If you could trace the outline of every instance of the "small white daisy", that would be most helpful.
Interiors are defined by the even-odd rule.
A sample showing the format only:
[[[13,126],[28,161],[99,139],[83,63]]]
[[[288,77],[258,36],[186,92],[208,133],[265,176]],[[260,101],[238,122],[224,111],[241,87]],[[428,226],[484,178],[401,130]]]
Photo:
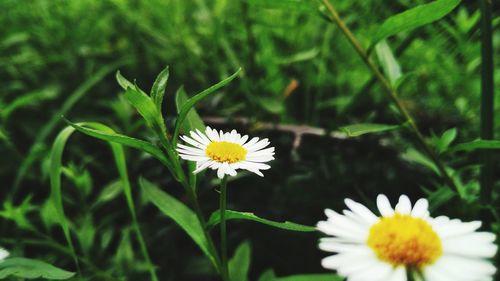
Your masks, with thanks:
[[[0,262],[1,262],[9,256],[11,254],[8,251],[0,247]]]
[[[254,173],[260,176],[264,176],[260,170],[266,170],[271,167],[265,163],[274,159],[274,147],[265,148],[270,144],[268,138],[260,140],[256,136],[248,141],[249,137],[246,135],[242,136],[234,130],[228,132],[218,131],[207,126],[204,134],[198,130],[190,132],[190,137],[186,136],[179,137],[189,145],[177,144],[177,150],[181,158],[187,160],[196,162],[196,169],[193,173],[197,173],[207,168],[217,171],[217,176],[222,179],[225,175],[236,176],[238,169],[243,169]]]
[[[334,237],[322,238],[319,245],[320,250],[337,253],[322,260],[322,267],[335,270],[349,281],[407,281],[407,269],[418,274],[426,281],[481,281],[492,280],[496,267],[486,260],[496,255],[497,247],[494,243],[495,237],[493,233],[476,231],[481,225],[481,221],[465,222],[443,216],[433,218],[429,216],[427,199],[419,199],[412,208],[411,202],[407,196],[402,195],[394,210],[386,196],[380,194],[377,198],[377,205],[382,217],[377,217],[366,206],[346,198],[345,202],[349,209],[340,214],[330,209],[325,210],[328,219],[317,224],[319,230]]]

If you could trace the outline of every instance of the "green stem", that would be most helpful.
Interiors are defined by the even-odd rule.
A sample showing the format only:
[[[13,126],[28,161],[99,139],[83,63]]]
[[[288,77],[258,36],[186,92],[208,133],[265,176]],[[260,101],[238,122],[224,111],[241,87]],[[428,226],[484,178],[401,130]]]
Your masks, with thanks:
[[[226,281],[222,270],[221,261],[212,238],[209,233],[207,229],[207,223],[204,217],[195,192],[193,187],[191,187],[187,178],[181,166],[178,157],[173,157],[175,158],[171,158],[174,164],[175,169],[179,177],[178,180],[184,188],[187,196],[190,203],[193,208],[198,220],[201,225],[203,229],[204,236],[208,243],[208,249],[213,256],[215,260],[215,264],[214,265],[216,270],[223,278]]]
[[[330,14],[332,20],[340,29],[354,48],[358,54],[374,74],[376,79],[381,83],[383,87],[390,96],[392,100],[409,125],[409,128],[415,136],[417,141],[427,155],[436,165],[443,179],[448,186],[458,191],[458,189],[454,182],[448,173],[444,164],[436,153],[427,143],[423,135],[420,131],[413,118],[400,98],[397,91],[385,77],[379,69],[370,59],[366,51],[341,18],[336,10],[329,0],[321,0]]]
[[[220,199],[220,228],[221,250],[221,255],[223,275],[225,278],[225,280],[230,280],[229,277],[227,259],[227,236],[226,219],[225,215],[227,202],[227,177],[225,177],[221,180]]]
[[[491,0],[480,0],[481,18],[481,50],[482,62],[481,69],[482,73],[481,96],[481,124],[480,133],[481,139],[493,139],[494,135],[493,131],[494,127],[494,76],[493,58],[492,35],[492,4]],[[494,170],[494,160],[490,152],[484,151],[481,156],[482,164],[480,177],[481,193],[481,198],[485,204],[491,200]]]
[[[139,244],[142,254],[145,259],[147,264],[148,264],[148,270],[153,281],[157,281],[160,279],[158,279],[154,265],[152,262],[148,252],[146,244],[141,232],[136,216],[134,214],[133,219],[133,226],[134,230],[136,233]]]

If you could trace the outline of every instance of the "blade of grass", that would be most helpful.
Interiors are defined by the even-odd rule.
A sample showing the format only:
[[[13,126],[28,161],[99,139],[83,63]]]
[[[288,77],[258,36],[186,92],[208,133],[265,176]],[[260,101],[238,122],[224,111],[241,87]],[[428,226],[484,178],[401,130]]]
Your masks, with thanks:
[[[75,130],[73,127],[67,127],[59,133],[59,134],[56,138],[52,147],[50,159],[50,179],[51,191],[50,198],[56,211],[59,224],[63,231],[66,240],[70,248],[79,276],[81,272],[77,256],[70,232],[68,221],[65,215],[64,210],[61,189],[62,158],[62,154],[66,143],[68,139]]]
[[[53,114],[51,118],[46,124],[38,133],[29,151],[20,165],[14,181],[12,190],[16,191],[34,162],[37,160],[41,151],[45,151],[44,144],[46,140],[54,130],[60,120],[60,116],[65,114],[84,96],[98,83],[109,74],[114,71],[119,67],[127,63],[127,62],[120,61],[104,66],[84,82],[72,93],[69,96],[57,111]],[[14,196],[14,192],[12,192],[10,196]]]
[[[62,227],[64,234],[72,253],[79,272],[78,258],[75,251],[69,228],[69,224],[64,212],[62,197],[61,182],[62,160],[62,156],[67,140],[76,129],[76,125],[81,128],[85,126],[104,132],[111,134],[116,133],[109,127],[99,123],[82,123],[78,124],[71,124],[75,126],[65,128],[58,136],[54,143],[50,160],[51,166],[51,198],[57,213],[60,226]],[[128,177],[125,154],[122,145],[116,142],[108,141],[111,147],[118,172],[123,186],[123,190],[132,220],[133,226],[143,255],[146,261],[152,280],[158,281],[153,263],[152,263],[143,237],[138,222],[133,199],[131,187]]]

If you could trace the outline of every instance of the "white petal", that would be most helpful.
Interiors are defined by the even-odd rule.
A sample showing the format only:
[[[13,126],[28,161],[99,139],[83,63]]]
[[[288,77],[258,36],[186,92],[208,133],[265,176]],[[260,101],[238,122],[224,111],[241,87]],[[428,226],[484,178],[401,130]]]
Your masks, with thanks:
[[[400,214],[406,215],[410,214],[411,210],[411,203],[409,198],[405,195],[401,195],[398,203],[395,207],[395,211]]]
[[[393,272],[393,268],[391,264],[381,262],[377,260],[374,264],[374,265],[358,273],[355,273],[350,276],[349,275],[349,280],[356,281],[387,281],[387,279],[391,274]]]
[[[494,244],[495,236],[493,233],[483,232],[475,232],[459,236],[455,236],[447,238],[442,240],[443,246],[443,251],[447,254],[452,254],[469,257],[490,258],[494,256],[497,250],[497,245]]]
[[[246,149],[250,152],[252,151],[256,151],[261,149],[269,145],[270,143],[268,139],[266,138],[261,140],[254,145],[247,148],[249,149]]]
[[[10,255],[10,253],[6,250],[0,247],[0,261],[2,261]]]
[[[378,209],[382,216],[387,217],[393,216],[394,215],[394,211],[390,203],[390,202],[386,196],[382,194],[381,194],[377,196],[377,205]]]
[[[184,141],[190,144],[195,147],[202,149],[204,149],[206,146],[186,136],[181,136],[180,138]]]
[[[205,161],[209,160],[209,158],[205,156],[196,156],[181,154],[178,155],[183,159],[193,161],[197,161],[195,162],[201,161]]]
[[[211,142],[209,141],[204,139],[198,135],[195,131],[191,131],[190,134],[191,138],[202,144],[206,146],[207,145]]]
[[[196,174],[204,170],[213,164],[213,161],[208,161],[201,163],[202,164],[197,163],[197,168],[192,172],[195,174]]]
[[[223,179],[225,174],[225,166],[222,164],[217,170],[217,176],[219,179]]]
[[[345,199],[345,203],[354,213],[358,215],[364,220],[369,223],[373,224],[379,220],[379,218],[372,213],[367,207],[350,199]]]
[[[398,266],[400,267],[395,268],[390,277],[388,277],[387,281],[407,281],[406,269],[402,266]]]
[[[243,144],[247,141],[249,137],[248,135],[244,135],[244,136],[240,138],[237,142],[239,144],[243,146]]]
[[[207,126],[205,133],[210,140],[214,142],[216,142],[220,141],[220,139],[218,135],[217,131],[212,130],[211,128]]]
[[[244,148],[248,150],[248,148],[252,146],[259,141],[259,138],[257,137],[255,137],[250,140],[250,141],[243,145]]]
[[[352,232],[349,231],[342,228],[339,228],[335,225],[327,221],[321,221],[317,223],[317,229],[325,233],[326,234],[339,237],[354,242],[361,243],[365,243],[367,238],[367,236],[360,233]],[[331,251],[331,248],[326,249],[324,250]],[[327,245],[324,246],[327,247]]]
[[[204,144],[205,142],[208,146],[208,142],[209,143],[211,142],[209,138],[203,133],[198,129],[196,129],[196,133],[204,140]]]
[[[424,274],[428,271],[438,276],[445,275],[451,279],[449,280],[453,280],[460,281],[458,280],[468,281],[484,279],[492,276],[496,272],[496,268],[490,263],[482,260],[459,257],[457,256],[445,255],[440,258],[432,265],[424,268]]]
[[[411,214],[414,217],[425,217],[429,215],[428,208],[429,205],[427,200],[423,198],[422,198],[418,200],[417,201],[413,207]]]

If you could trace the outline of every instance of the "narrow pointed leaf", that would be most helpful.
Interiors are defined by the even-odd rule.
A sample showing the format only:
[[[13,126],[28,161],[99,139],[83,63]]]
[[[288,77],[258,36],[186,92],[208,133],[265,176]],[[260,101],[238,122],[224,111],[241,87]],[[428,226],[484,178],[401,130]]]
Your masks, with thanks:
[[[171,165],[169,161],[165,156],[161,149],[148,142],[123,135],[116,133],[107,132],[88,127],[83,124],[100,124],[98,123],[87,123],[81,124],[73,123],[67,120],[65,121],[74,128],[81,132],[85,134],[105,141],[109,141],[132,147],[150,154],[156,158],[166,166],[171,168]]]
[[[427,4],[423,4],[386,19],[380,27],[374,37],[372,43],[373,45],[383,39],[403,31],[408,31],[433,22],[442,18],[451,12],[460,2],[460,0],[438,0]]]
[[[355,137],[371,133],[376,133],[393,130],[398,129],[402,126],[398,125],[383,124],[367,123],[361,123],[359,124],[355,124],[347,126],[341,127],[340,130],[344,132],[347,136],[351,137]]]
[[[203,228],[199,222],[195,213],[191,209],[175,198],[166,193],[150,182],[143,178],[141,178],[139,182],[146,199],[160,209],[160,211],[178,224],[193,240],[200,248],[205,255],[215,264],[215,259],[209,250],[208,242],[205,237]]]
[[[122,76],[120,71],[117,71],[115,76],[118,83],[121,86],[123,90],[127,90],[128,88],[132,88],[132,90],[135,86],[135,85],[124,77]]]
[[[169,77],[169,67],[167,66],[157,77],[152,87],[151,92],[151,97],[157,109],[161,114],[162,111],[162,105],[166,88]]]
[[[194,106],[204,98],[219,89],[226,85],[230,82],[237,77],[241,70],[240,67],[235,73],[216,84],[199,93],[186,101],[181,108],[178,115],[175,125],[172,141],[173,147],[176,147],[177,139],[179,135],[179,132],[184,121],[193,106]]]
[[[249,241],[245,241],[240,244],[237,248],[233,257],[229,260],[228,267],[230,279],[232,281],[248,281],[248,276],[250,267],[251,259],[251,245]]]
[[[4,279],[9,277],[13,277],[29,279],[37,279],[39,278],[55,280],[65,280],[73,277],[75,273],[64,270],[44,262],[36,260],[25,258],[9,258],[0,263],[0,279]]]
[[[293,231],[304,232],[312,232],[316,231],[315,227],[309,226],[304,225],[286,221],[284,222],[277,222],[261,218],[252,213],[248,212],[242,212],[227,210],[225,214],[226,220],[249,220],[254,221],[277,228]],[[211,216],[206,226],[212,227],[220,223],[220,211],[215,211]]]
[[[301,274],[282,277],[277,277],[273,270],[271,269],[266,271],[259,277],[258,281],[343,281],[345,278],[335,274],[328,273],[324,274]]]
[[[479,140],[481,139],[470,142],[458,144],[454,146],[449,149],[450,152],[461,151],[466,151],[475,150],[482,149],[480,150],[487,149],[500,149],[500,141],[496,140]]]
[[[160,114],[151,98],[143,92],[134,86],[133,88],[130,87],[126,89],[125,96],[126,98],[134,107],[145,120],[149,127],[153,128],[156,122],[157,118],[159,118]]]
[[[400,66],[395,57],[391,49],[386,40],[382,40],[375,46],[375,50],[378,58],[386,76],[388,77],[391,84],[395,86],[399,78],[401,78],[402,74]]]
[[[204,123],[198,114],[195,108],[193,107],[188,112],[184,121],[181,125],[184,133],[197,129],[204,131],[205,127]],[[177,112],[180,113],[183,106],[188,101],[188,97],[183,87],[181,87],[177,90],[175,100],[176,104]]]

